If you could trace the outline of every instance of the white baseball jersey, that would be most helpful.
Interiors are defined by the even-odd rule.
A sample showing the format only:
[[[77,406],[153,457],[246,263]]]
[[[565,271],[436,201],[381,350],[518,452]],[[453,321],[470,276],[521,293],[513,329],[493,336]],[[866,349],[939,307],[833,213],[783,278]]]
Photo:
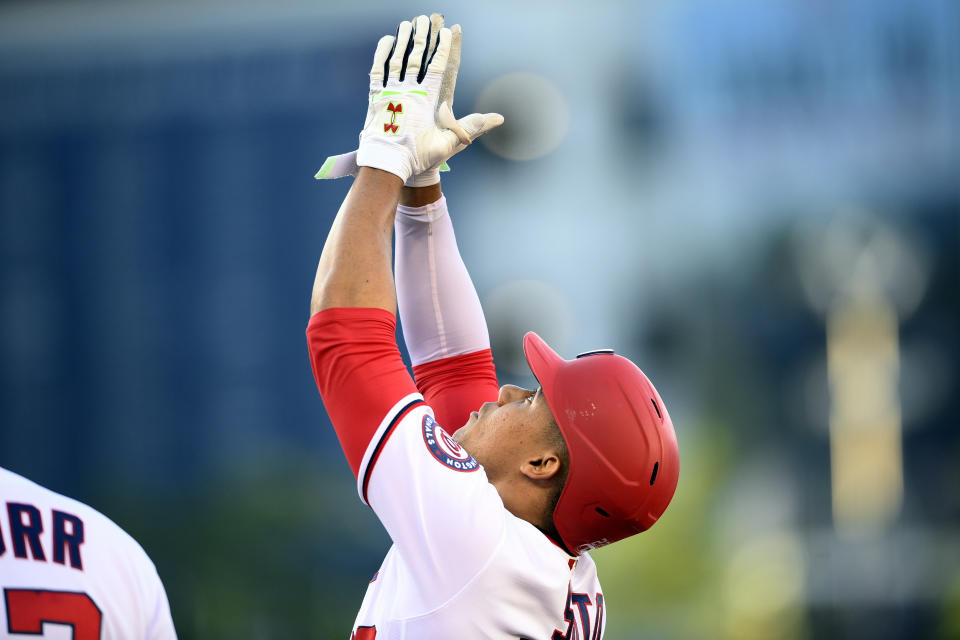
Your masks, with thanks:
[[[384,443],[374,466],[361,466],[360,483],[367,482],[367,499],[395,542],[368,588],[355,623],[356,638],[511,638],[589,640],[602,637],[604,602],[594,563],[589,555],[571,556],[530,523],[509,513],[484,471],[433,419],[431,408],[421,403],[405,413]],[[403,400],[394,413],[385,417],[384,431],[408,402],[419,398],[415,395]],[[365,459],[371,460],[381,439],[375,435]],[[376,635],[363,636],[362,628],[376,628]]]
[[[85,504],[53,492],[8,470],[0,468],[0,626],[0,638],[59,640],[172,640],[176,638],[166,595],[153,563],[138,543],[109,519]]]
[[[435,421],[433,409],[426,404],[403,365],[394,339],[395,317],[381,309],[328,309],[313,316],[307,331],[314,371],[324,402],[355,475],[361,499],[372,507],[394,542],[375,577],[370,581],[352,631],[354,640],[399,640],[521,638],[536,640],[592,640],[602,638],[605,619],[604,600],[594,563],[587,553],[572,557],[532,524],[509,513],[481,466]]]

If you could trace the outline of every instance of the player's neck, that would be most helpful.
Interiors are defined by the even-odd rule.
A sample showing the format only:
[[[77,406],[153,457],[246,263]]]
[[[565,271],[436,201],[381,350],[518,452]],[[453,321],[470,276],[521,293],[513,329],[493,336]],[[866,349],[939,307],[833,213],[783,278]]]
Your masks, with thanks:
[[[516,517],[529,522],[553,540],[559,540],[551,515],[547,511],[549,499],[548,493],[542,489],[531,486],[521,478],[513,482],[494,482],[506,509]]]

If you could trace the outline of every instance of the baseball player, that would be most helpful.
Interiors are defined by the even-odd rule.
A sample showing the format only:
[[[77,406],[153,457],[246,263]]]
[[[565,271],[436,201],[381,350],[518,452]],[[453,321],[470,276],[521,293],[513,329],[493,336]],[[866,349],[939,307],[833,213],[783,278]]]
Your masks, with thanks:
[[[356,481],[360,499],[374,510],[394,542],[369,585],[353,628],[353,639],[509,638],[594,640],[603,636],[607,612],[604,597],[589,550],[646,530],[662,515],[676,490],[679,460],[676,438],[666,407],[650,382],[633,363],[607,349],[564,360],[532,331],[522,340],[527,361],[540,386],[536,391],[498,385],[481,305],[458,250],[438,171],[449,157],[504,120],[497,114],[473,114],[455,121],[451,108],[460,54],[461,31],[435,15],[401,23],[395,35],[381,38],[373,60],[368,113],[357,152],[328,158],[317,177],[357,175],[324,244],[315,281],[307,336],[314,377]],[[416,380],[408,375],[395,340],[397,305]],[[394,231],[396,235],[396,283],[391,265]]]
[[[166,594],[153,564],[139,544],[112,521],[87,505],[58,494],[8,470],[0,467],[0,638],[20,639],[37,638],[72,638],[76,640],[176,640]]]

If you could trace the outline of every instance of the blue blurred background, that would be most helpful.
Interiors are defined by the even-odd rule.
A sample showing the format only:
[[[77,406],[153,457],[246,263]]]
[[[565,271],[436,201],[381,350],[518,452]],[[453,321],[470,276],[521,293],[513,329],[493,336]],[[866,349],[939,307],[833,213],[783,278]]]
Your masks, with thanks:
[[[311,179],[326,155],[353,149],[365,110],[367,72],[376,40],[403,19],[437,9],[465,27],[464,51],[455,110],[500,110],[507,124],[454,160],[443,182],[464,256],[485,306],[502,382],[532,383],[518,348],[521,332],[534,328],[565,355],[608,345],[636,360],[657,384],[676,422],[684,466],[674,504],[652,531],[594,553],[609,602],[608,639],[659,638],[960,638],[960,432],[957,428],[960,307],[960,4],[947,0],[593,2],[575,6],[494,2],[424,6],[405,3],[73,1],[0,4],[0,465],[98,507],[134,535],[158,564],[181,638],[346,638],[367,584],[390,542],[374,516],[361,504],[312,380],[303,335],[316,260],[348,181],[319,183]]]

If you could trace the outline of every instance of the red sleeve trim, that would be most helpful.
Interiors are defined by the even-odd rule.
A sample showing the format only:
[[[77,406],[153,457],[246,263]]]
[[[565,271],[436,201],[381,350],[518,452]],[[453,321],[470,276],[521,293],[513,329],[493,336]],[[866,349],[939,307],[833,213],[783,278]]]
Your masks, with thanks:
[[[394,314],[378,308],[330,308],[315,314],[310,320],[306,333],[312,368],[323,402],[354,475],[358,478],[365,454],[372,440],[391,412],[407,396],[420,397],[401,357],[395,338],[396,320]]]
[[[451,433],[467,422],[471,412],[478,409],[485,402],[496,402],[500,393],[491,350],[485,349],[479,351],[440,359],[418,365],[413,368],[417,386],[429,405],[434,409],[437,422],[446,426]]]

